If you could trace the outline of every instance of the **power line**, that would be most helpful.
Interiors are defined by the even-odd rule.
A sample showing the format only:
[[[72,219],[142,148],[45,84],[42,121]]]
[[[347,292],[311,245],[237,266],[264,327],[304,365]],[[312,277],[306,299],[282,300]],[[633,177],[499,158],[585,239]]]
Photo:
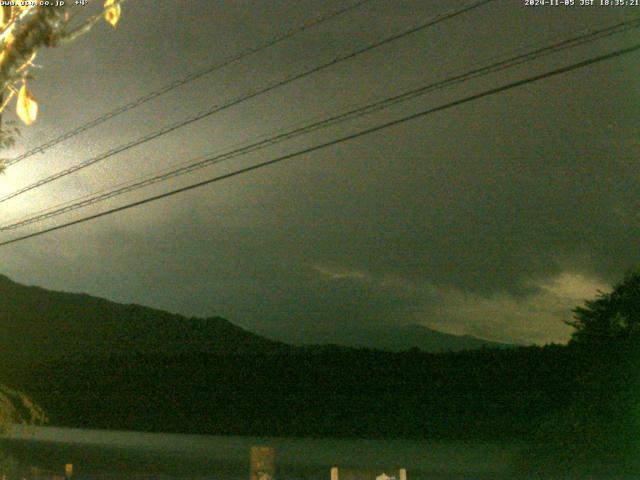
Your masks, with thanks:
[[[0,198],[1,203],[78,171],[137,146],[167,134],[185,126],[251,99],[269,92],[299,79],[303,78],[392,42],[484,5],[496,0],[480,0],[471,4],[439,15],[418,26],[390,36],[323,64],[309,69],[301,73],[295,74],[275,83],[252,92],[239,96],[220,106],[216,105],[202,112],[170,125],[132,141],[109,150],[101,154],[21,188]]]
[[[21,241],[119,212],[201,187],[253,171],[348,141],[423,117],[441,111],[528,84],[565,73],[640,50],[640,43],[632,46],[540,74],[516,81],[476,94],[391,121],[323,143],[228,173],[128,204],[46,229],[0,243],[0,247]]]
[[[368,114],[411,99],[421,95],[522,64],[565,49],[571,48],[640,27],[640,19],[636,18],[597,30],[584,33],[580,35],[558,41],[542,47],[478,68],[396,95],[292,130],[203,160],[193,161],[185,165],[113,189],[87,196],[64,206],[51,208],[46,211],[0,227],[0,231],[7,231],[49,219],[148,186],[215,164],[271,146],[289,139]]]
[[[235,55],[178,79],[154,91],[148,93],[89,122],[64,133],[14,158],[5,161],[5,166],[11,166],[38,153],[42,153],[52,147],[99,125],[109,120],[180,87],[201,78],[225,67],[271,47],[283,41],[293,37],[305,31],[358,8],[373,0],[360,0],[341,9],[307,21],[300,26],[281,33],[257,45],[242,51]]]

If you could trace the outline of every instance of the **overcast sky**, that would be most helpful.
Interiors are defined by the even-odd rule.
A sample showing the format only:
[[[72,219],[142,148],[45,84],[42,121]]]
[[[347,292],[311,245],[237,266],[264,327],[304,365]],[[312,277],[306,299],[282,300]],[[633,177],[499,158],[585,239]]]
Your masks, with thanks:
[[[633,54],[486,98],[216,184],[101,219],[0,248],[0,272],[20,282],[60,290],[88,293],[127,303],[139,303],[189,315],[222,316],[252,331],[273,332],[294,329],[313,333],[354,326],[418,323],[447,332],[521,343],[565,342],[569,337],[570,309],[621,278],[625,270],[640,263],[640,190],[639,173],[640,55]],[[500,59],[512,53],[638,16],[640,7],[528,7],[520,0],[497,1],[200,121],[0,205],[0,221],[5,222],[206,155],[219,153],[260,138]],[[117,29],[101,24],[75,44],[41,52],[31,87],[42,108],[36,125],[25,128],[16,148],[4,154],[9,158],[202,67],[221,60],[348,3],[342,0],[189,0],[131,0],[125,7]],[[371,0],[367,5],[161,97],[9,169],[0,180],[1,195],[202,110],[311,67],[468,2],[408,0]],[[632,44],[639,36],[633,31],[425,96],[402,105],[18,231],[0,234],[1,241],[223,173],[521,78]]]

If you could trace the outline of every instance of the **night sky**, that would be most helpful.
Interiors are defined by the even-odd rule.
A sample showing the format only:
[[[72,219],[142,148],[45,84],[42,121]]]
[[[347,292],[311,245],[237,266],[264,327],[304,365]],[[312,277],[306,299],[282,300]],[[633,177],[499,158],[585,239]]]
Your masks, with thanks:
[[[0,272],[22,283],[101,296],[120,302],[138,303],[188,315],[224,317],[247,329],[264,333],[303,332],[310,337],[335,329],[382,324],[421,324],[446,332],[520,343],[565,342],[569,337],[570,309],[621,278],[625,270],[640,263],[640,188],[639,175],[640,55],[632,54],[457,107],[235,178],[108,217],[0,248]],[[181,129],[0,205],[1,223],[191,160],[216,153],[514,54],[640,15],[640,7],[527,7],[521,0],[498,1],[340,64]],[[133,0],[126,4],[116,30],[103,23],[74,44],[40,52],[30,87],[41,105],[40,118],[5,156],[9,158],[202,67],[221,60],[347,3],[339,0]],[[468,2],[403,0],[371,0],[367,5],[176,90],[9,169],[0,180],[0,195],[207,108],[328,60]],[[635,30],[421,97],[416,100],[52,220],[0,236],[4,240],[201,180],[566,64],[612,51],[639,40]]]

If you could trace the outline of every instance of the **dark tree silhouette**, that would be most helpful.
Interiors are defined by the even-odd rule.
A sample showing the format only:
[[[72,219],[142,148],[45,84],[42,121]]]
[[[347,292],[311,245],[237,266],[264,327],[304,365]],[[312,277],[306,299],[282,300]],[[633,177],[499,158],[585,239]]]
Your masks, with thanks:
[[[632,270],[608,293],[600,292],[596,297],[573,309],[574,320],[567,323],[575,328],[568,350],[570,362],[574,365],[575,376],[572,380],[576,395],[573,399],[552,412],[536,431],[536,447],[525,455],[526,469],[532,478],[547,478],[551,475],[563,478],[636,478],[640,470],[640,378],[638,371],[640,355],[640,271]]]
[[[576,329],[573,335],[572,341],[577,344],[585,344],[593,347],[600,346],[604,347],[611,346],[618,348],[623,345],[632,347],[637,344],[640,337],[640,270],[634,270],[628,272],[622,282],[614,286],[613,291],[609,293],[601,293],[595,300],[587,300],[584,306],[573,309],[574,321],[566,322]]]

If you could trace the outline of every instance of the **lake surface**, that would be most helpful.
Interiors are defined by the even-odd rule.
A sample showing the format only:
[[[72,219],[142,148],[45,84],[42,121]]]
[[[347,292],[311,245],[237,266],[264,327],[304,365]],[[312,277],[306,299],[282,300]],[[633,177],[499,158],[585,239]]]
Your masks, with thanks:
[[[407,480],[420,479],[456,479],[507,478],[521,448],[519,445],[469,442],[439,442],[400,440],[302,439],[296,438],[213,436],[90,430],[49,427],[29,427],[17,426],[2,441],[2,450],[18,459],[20,463],[37,466],[43,476],[63,473],[65,464],[74,463],[74,478],[122,478],[145,477],[244,479],[249,479],[249,451],[252,446],[262,445],[275,447],[276,453],[276,479],[316,478],[330,480],[330,467],[392,468],[407,468]]]

